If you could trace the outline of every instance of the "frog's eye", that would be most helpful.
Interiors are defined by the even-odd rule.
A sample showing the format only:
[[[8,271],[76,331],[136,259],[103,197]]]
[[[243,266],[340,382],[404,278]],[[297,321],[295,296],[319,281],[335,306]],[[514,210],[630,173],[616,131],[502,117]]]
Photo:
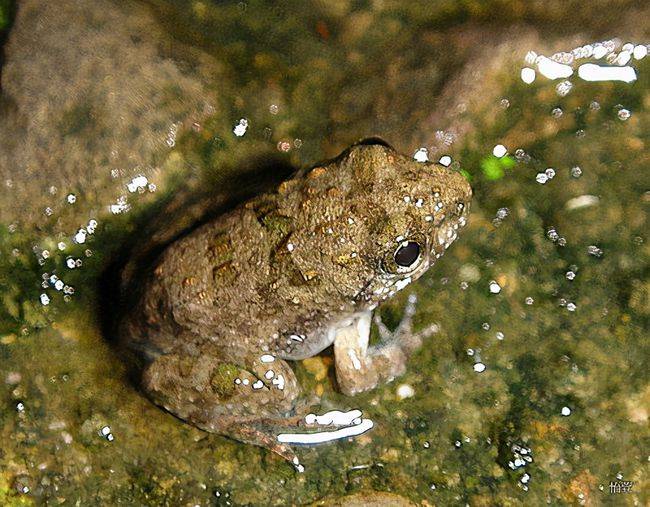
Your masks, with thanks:
[[[415,264],[418,260],[420,256],[420,245],[414,241],[408,241],[401,244],[394,254],[394,260],[397,265],[401,267],[408,268]]]

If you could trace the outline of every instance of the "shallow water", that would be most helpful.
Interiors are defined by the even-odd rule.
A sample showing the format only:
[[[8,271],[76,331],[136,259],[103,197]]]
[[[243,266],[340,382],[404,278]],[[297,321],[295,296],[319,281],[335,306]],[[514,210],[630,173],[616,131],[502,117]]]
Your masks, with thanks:
[[[619,57],[625,43],[646,44],[649,36],[634,2],[608,3],[586,15],[565,2],[534,6],[440,2],[427,9],[412,3],[295,2],[279,8],[256,3],[162,2],[44,6],[24,0],[5,46],[0,124],[0,167],[4,195],[0,207],[0,504],[50,503],[176,505],[333,503],[344,495],[390,492],[419,505],[648,504],[648,369],[648,123],[650,57],[629,57],[638,78],[633,82],[587,82],[577,76],[580,63],[607,61],[585,57],[571,63],[570,84],[544,77],[528,51],[548,56],[616,36],[614,54]],[[180,198],[185,212],[163,217],[176,232],[207,212],[255,190],[254,185],[284,176],[290,166],[312,165],[362,137],[380,135],[400,151],[436,160],[445,155],[470,178],[475,194],[469,225],[441,262],[381,311],[386,323],[397,323],[409,292],[418,294],[416,330],[436,322],[440,330],[426,341],[401,379],[353,399],[334,391],[332,358],[329,352],[294,365],[305,391],[321,397],[319,411],[359,408],[376,423],[371,431],[353,440],[298,449],[306,471],[301,475],[273,454],[192,428],[153,406],[132,385],[120,357],[100,332],[112,310],[102,272],[128,245],[138,249],[152,241],[137,232]],[[634,481],[631,494],[610,494],[610,481]],[[535,81],[524,83],[521,68],[535,68]]]

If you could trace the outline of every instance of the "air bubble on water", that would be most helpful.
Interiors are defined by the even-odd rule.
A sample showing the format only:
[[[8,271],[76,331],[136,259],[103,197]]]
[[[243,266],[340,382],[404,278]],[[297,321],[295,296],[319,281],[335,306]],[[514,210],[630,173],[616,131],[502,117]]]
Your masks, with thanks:
[[[596,101],[591,101],[589,107],[590,109],[596,111],[600,110],[600,103]]]
[[[49,250],[43,250],[41,253],[42,258],[44,259],[48,259],[50,257],[50,253]]]
[[[274,115],[278,114],[279,110],[279,106],[275,104],[271,104],[269,107],[269,112]]]
[[[493,147],[493,155],[498,158],[501,158],[507,154],[507,149],[504,145],[500,144],[497,145]]]
[[[574,61],[574,57],[573,53],[569,52],[560,52],[553,54],[551,57],[552,60],[562,64],[571,65]]]
[[[565,80],[561,82],[556,86],[556,92],[559,96],[563,97],[569,94],[573,86],[571,82],[567,80]]]
[[[302,144],[303,146],[303,141],[300,139],[299,138],[295,138],[293,142],[294,147],[297,149],[301,148]]]
[[[481,362],[478,362],[474,364],[473,368],[475,372],[480,373],[484,372],[486,368],[486,366],[485,364]]]
[[[600,59],[604,57],[608,52],[607,48],[601,43],[596,43],[595,45],[594,43],[593,53],[593,57],[596,59]]]
[[[277,150],[285,153],[291,150],[291,143],[286,140],[282,140],[277,143]]]
[[[502,221],[509,215],[509,209],[505,207],[501,208],[499,208],[496,213],[495,217],[492,222],[496,226],[497,226],[501,225]]]
[[[501,292],[501,287],[495,280],[491,280],[489,284],[489,292],[492,294],[497,294]]]
[[[68,194],[66,199],[69,204],[74,204],[76,201],[76,195],[72,193]]]
[[[623,121],[625,121],[629,119],[631,115],[630,111],[628,109],[622,108],[617,113],[618,118]]]
[[[487,322],[482,323],[482,326],[481,326],[483,330],[487,330],[486,331],[490,329],[490,324]]]
[[[571,312],[574,312],[576,309],[577,308],[575,304],[571,302],[568,302],[566,306],[567,310]]]
[[[648,54],[648,50],[647,46],[643,45],[636,45],[633,50],[633,55],[636,60],[640,60],[644,58]]]
[[[419,162],[426,162],[429,160],[428,155],[428,149],[424,147],[422,147],[417,150],[413,156],[414,159]]]
[[[128,184],[127,182],[127,188],[130,193],[133,193],[137,191],[143,191],[146,187],[148,183],[148,179],[143,175],[138,175],[132,179]]]
[[[521,73],[520,76],[522,81],[527,84],[530,84],[535,81],[536,77],[536,73],[535,70],[529,67],[525,67],[521,69]]]
[[[545,171],[545,173],[549,180],[553,178],[554,177],[556,173],[554,169],[552,168],[547,168]]]
[[[406,399],[415,396],[415,391],[413,387],[408,384],[401,384],[397,387],[396,394],[397,398],[400,400]]]
[[[64,287],[65,285],[63,281],[59,279],[54,282],[54,287],[57,291],[61,291]]]
[[[152,193],[156,191],[157,189],[156,185],[153,183],[149,183],[147,186],[147,190]]]
[[[570,270],[571,271],[567,271],[565,275],[566,279],[570,280],[571,281],[575,279],[576,274],[575,272]]]
[[[57,244],[57,248],[61,251],[64,251],[66,249],[66,245],[65,242],[60,242]]]
[[[78,231],[73,238],[73,241],[78,244],[82,244],[85,243],[86,239],[87,233],[85,229],[79,229]]]
[[[449,167],[450,166],[452,162],[452,158],[446,154],[439,159],[439,163],[444,166],[447,167]]]
[[[531,50],[527,52],[524,58],[524,62],[529,65],[531,65],[535,64],[538,56],[536,52]]]
[[[510,101],[506,98],[504,98],[500,100],[500,106],[504,109],[506,109],[510,107]]]
[[[552,241],[560,246],[565,246],[566,244],[566,239],[563,237],[561,237],[554,227],[550,227],[547,231],[546,236]]]
[[[575,166],[571,168],[570,172],[572,177],[577,179],[578,178],[582,175],[582,170],[579,166]]]
[[[99,435],[104,438],[108,441],[111,442],[114,440],[114,436],[112,432],[111,433],[111,428],[107,425],[102,427],[99,431]]]
[[[76,266],[75,260],[73,258],[70,258],[66,259],[66,264],[69,269],[74,269]]]
[[[567,417],[571,414],[571,410],[569,407],[565,406],[561,408],[561,415]]]
[[[573,69],[568,65],[560,63],[543,56],[536,57],[537,68],[540,73],[549,79],[568,78],[573,74]]]
[[[119,214],[124,213],[129,211],[131,207],[127,202],[126,196],[120,196],[115,204],[111,204],[109,207],[109,211],[113,214]]]
[[[538,173],[536,176],[536,181],[541,184],[545,184],[548,180],[548,176],[544,173]]]
[[[53,213],[53,211],[51,207],[46,207],[44,211],[45,215],[47,216],[51,216]]]
[[[551,116],[553,116],[553,118],[558,118],[564,114],[564,111],[562,111],[562,108],[558,107],[554,107],[552,111],[551,112]]]
[[[505,337],[504,333],[500,331],[497,331],[495,335],[497,339],[498,340],[502,341]]]
[[[86,232],[87,230],[88,234],[94,234],[95,231],[98,224],[97,220],[93,219],[90,219],[86,227]]]
[[[589,245],[587,249],[587,253],[592,256],[599,257],[603,256],[603,250],[598,247],[595,245]]]
[[[534,303],[534,299],[530,296],[525,298],[525,304],[530,305],[532,305]]]
[[[50,302],[50,299],[48,295],[44,293],[43,292],[40,296],[40,301],[43,306],[47,306]]]
[[[473,357],[475,353],[474,349],[470,348],[468,349],[467,350],[467,355],[471,357],[472,355]]]
[[[526,151],[520,148],[515,151],[515,158],[519,161],[523,161],[526,156],[527,156]]]
[[[244,136],[248,128],[249,124],[248,120],[245,118],[241,118],[238,122],[234,127],[233,129],[233,133],[238,137],[240,137]]]

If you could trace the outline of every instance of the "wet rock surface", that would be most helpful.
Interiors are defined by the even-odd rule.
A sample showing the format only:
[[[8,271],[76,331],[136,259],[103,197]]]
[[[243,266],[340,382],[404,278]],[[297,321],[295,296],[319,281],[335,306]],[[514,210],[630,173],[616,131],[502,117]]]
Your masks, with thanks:
[[[644,17],[633,2],[607,3],[587,14],[561,1],[505,10],[494,4],[441,3],[432,9],[393,3],[359,8],[348,2],[289,4],[280,10],[252,2],[227,4],[159,2],[59,2],[53,5],[23,0],[4,49],[0,123],[0,292],[0,504],[75,502],[148,505],[305,504],[341,497],[340,504],[389,491],[422,505],[539,503],[647,503],[647,320],[648,58],[630,61],[639,76],[635,83],[586,83],[572,76],[570,92],[541,76],[528,86],[519,76],[527,50],[548,55],[616,35],[625,42],[645,43],[649,34],[635,21]],[[360,408],[377,423],[371,432],[349,442],[301,450],[306,470],[302,475],[269,453],[195,430],[153,406],[132,386],[122,360],[99,330],[113,303],[96,283],[123,245],[150,244],[138,231],[154,220],[178,231],[242,189],[241,172],[277,179],[292,166],[311,165],[367,135],[380,135],[405,154],[424,148],[431,160],[447,154],[470,178],[476,194],[469,228],[438,268],[413,287],[420,299],[415,318],[418,329],[437,322],[439,329],[410,364],[406,375],[384,388],[350,399],[333,391],[331,358],[326,354],[295,366],[304,390],[320,397],[322,410]],[[634,481],[630,495],[609,495],[610,481]],[[405,301],[400,300],[382,309],[386,322],[397,322]],[[243,118],[249,123],[242,137],[233,131]],[[495,157],[496,145],[504,145],[507,155]]]

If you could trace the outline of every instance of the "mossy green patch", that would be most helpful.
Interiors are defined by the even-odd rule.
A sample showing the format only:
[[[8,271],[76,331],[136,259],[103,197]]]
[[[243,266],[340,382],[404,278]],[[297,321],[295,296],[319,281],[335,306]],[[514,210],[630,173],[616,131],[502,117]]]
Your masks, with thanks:
[[[211,386],[220,397],[230,397],[234,392],[235,386],[234,382],[241,370],[235,365],[226,363],[220,363],[215,369],[212,375],[211,382]]]

